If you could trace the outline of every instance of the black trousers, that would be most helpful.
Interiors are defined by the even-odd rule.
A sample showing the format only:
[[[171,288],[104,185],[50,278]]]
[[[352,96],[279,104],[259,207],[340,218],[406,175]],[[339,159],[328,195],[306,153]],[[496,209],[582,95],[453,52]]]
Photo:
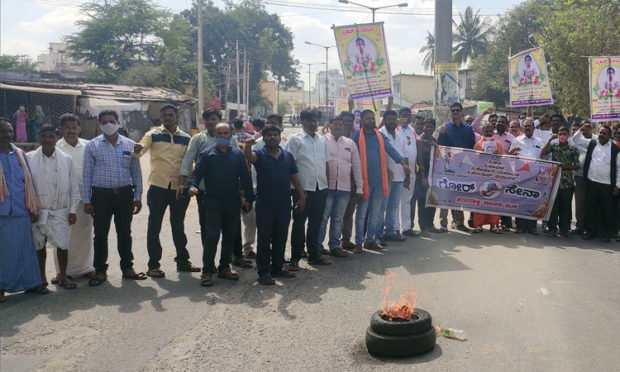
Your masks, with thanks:
[[[610,238],[616,231],[619,218],[615,203],[615,198],[612,194],[613,186],[586,180],[586,193],[585,230],[588,234],[595,235],[599,235],[604,238]]]
[[[258,239],[256,263],[259,277],[268,277],[274,272],[278,272],[282,270],[289,225],[291,217],[291,206],[279,206],[263,205],[257,204],[256,209],[257,234]]]
[[[204,249],[204,244],[207,234],[207,230],[205,222],[205,217],[204,200],[205,198],[204,191],[200,190],[196,196],[196,198],[198,209],[201,240],[203,244],[203,251]]]
[[[558,219],[559,221],[559,231],[562,233],[569,233],[572,217],[572,201],[574,189],[573,188],[563,189],[559,188],[557,193],[554,205],[549,221],[547,225],[550,231],[556,231],[558,228]]]
[[[236,235],[240,228],[240,199],[235,201],[221,200],[205,197],[203,208],[205,212],[205,224],[207,231],[205,240],[203,244],[203,273],[210,273],[214,267],[215,256],[217,251],[217,247],[221,232],[222,240],[220,258],[220,262],[218,268],[220,271],[229,267]]]
[[[149,256],[148,269],[156,269],[160,267],[160,262],[162,255],[162,248],[159,237],[163,219],[166,210],[169,206],[169,218],[171,226],[173,241],[175,246],[176,252],[175,262],[179,265],[183,265],[189,261],[189,254],[186,248],[187,242],[187,238],[184,232],[184,221],[190,198],[182,197],[176,200],[176,189],[166,189],[151,185],[147,193],[147,204],[149,208],[149,212],[147,234],[147,247]]]
[[[514,227],[513,226],[513,220],[511,216],[500,216],[501,225],[510,228]]]
[[[308,255],[308,260],[313,260],[318,258],[319,252],[318,237],[326,202],[328,189],[316,191],[307,191],[307,196],[305,202],[305,207],[303,212],[293,212],[293,223],[291,237],[291,262],[296,262],[300,260],[304,249],[304,243],[307,247]],[[297,194],[293,191],[293,199],[295,204],[297,201]],[[307,231],[306,230],[306,220],[308,220]]]
[[[532,220],[520,218],[515,218],[515,221],[517,230],[523,230],[527,232],[534,231],[536,230],[537,222],[537,220]]]
[[[123,272],[130,271],[133,267],[132,241],[131,234],[131,224],[133,216],[133,210],[134,194],[132,186],[126,186],[118,189],[92,188],[91,202],[94,208],[95,213],[93,217],[94,233],[94,267],[97,272],[106,272],[108,267],[107,261],[108,257],[108,236],[112,218],[113,216],[117,235],[117,247],[120,258],[120,267]]]
[[[420,230],[424,232],[431,230],[434,226],[434,219],[436,208],[432,207],[426,208],[426,199],[427,189],[421,181],[418,182],[416,182],[414,194],[414,198],[417,202],[418,208],[418,218]]]

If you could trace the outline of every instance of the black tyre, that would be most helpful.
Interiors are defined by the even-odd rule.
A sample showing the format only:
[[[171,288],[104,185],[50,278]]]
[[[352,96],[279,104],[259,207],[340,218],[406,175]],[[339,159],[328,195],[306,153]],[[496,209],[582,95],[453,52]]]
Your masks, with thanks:
[[[413,356],[425,353],[434,348],[436,340],[436,334],[433,328],[419,334],[406,336],[396,336],[382,335],[374,332],[370,326],[366,333],[366,346],[370,354],[382,357],[404,357]]]
[[[432,319],[430,313],[424,310],[416,308],[414,313],[418,318],[411,321],[388,321],[383,319],[380,315],[381,311],[378,311],[372,315],[370,324],[373,331],[379,334],[385,335],[398,336],[413,335],[425,332],[432,327]]]

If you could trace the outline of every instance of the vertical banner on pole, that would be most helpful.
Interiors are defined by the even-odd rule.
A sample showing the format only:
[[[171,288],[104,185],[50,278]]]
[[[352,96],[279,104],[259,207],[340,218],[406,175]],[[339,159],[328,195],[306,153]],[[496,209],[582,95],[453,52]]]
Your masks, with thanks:
[[[510,107],[535,106],[553,104],[553,101],[549,77],[544,51],[542,47],[538,47],[522,51],[509,59],[509,73],[510,77],[509,81]]]
[[[348,94],[354,100],[386,97],[393,94],[393,84],[382,22],[367,24],[359,24],[333,27],[334,33],[342,70],[345,78]]]
[[[460,102],[459,96],[458,75],[458,69],[459,65],[456,63],[443,63],[434,65],[435,93],[435,105],[448,105],[455,102]]]
[[[591,120],[596,121],[620,120],[620,56],[606,56],[604,57],[589,57],[589,76]]]

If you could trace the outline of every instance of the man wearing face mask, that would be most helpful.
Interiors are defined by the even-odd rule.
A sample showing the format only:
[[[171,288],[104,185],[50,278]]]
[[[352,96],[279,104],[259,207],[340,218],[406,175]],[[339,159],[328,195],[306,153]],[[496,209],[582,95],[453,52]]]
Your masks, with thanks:
[[[215,269],[214,261],[221,233],[222,241],[218,277],[227,280],[239,280],[239,275],[230,269],[230,262],[235,239],[240,227],[239,209],[247,212],[251,211],[254,195],[251,180],[245,157],[241,151],[231,147],[232,129],[228,123],[220,123],[215,126],[214,134],[216,143],[201,153],[190,180],[189,196],[198,195],[198,187],[204,180],[204,210],[207,235],[203,245],[203,266],[200,282],[201,286],[212,287],[212,274]],[[245,200],[242,204],[238,185],[243,188],[245,195]]]
[[[192,272],[197,272],[201,269],[191,264],[186,246],[188,241],[184,231],[184,219],[189,202],[189,198],[186,192],[177,197],[177,187],[186,185],[178,185],[178,175],[180,166],[190,140],[190,136],[178,128],[178,116],[176,107],[172,105],[164,105],[160,110],[162,125],[149,130],[134,148],[134,156],[139,158],[149,151],[151,170],[148,181],[150,186],[147,192],[147,204],[149,208],[149,214],[147,232],[147,248],[149,255],[149,259],[147,275],[153,278],[160,278],[165,277],[165,273],[160,268],[160,262],[162,255],[162,248],[159,237],[162,222],[166,209],[169,209],[171,230],[176,251],[175,259],[177,271]]]
[[[572,216],[572,200],[574,188],[573,177],[572,171],[576,170],[580,168],[579,157],[579,151],[573,146],[569,145],[569,138],[568,129],[561,127],[557,135],[555,134],[551,137],[541,151],[541,155],[546,155],[551,153],[553,161],[560,162],[562,170],[560,184],[552,212],[549,221],[547,225],[549,230],[547,234],[550,237],[556,237],[558,233],[558,218],[559,220],[559,232],[561,236],[568,237]],[[552,143],[557,137],[559,143]]]
[[[103,134],[95,138],[88,143],[84,151],[83,170],[83,186],[84,212],[93,216],[94,232],[94,262],[95,274],[89,281],[89,285],[98,286],[107,280],[108,236],[111,220],[113,216],[117,234],[118,253],[121,259],[120,265],[125,279],[141,280],[146,279],[145,273],[137,273],[133,268],[131,225],[133,214],[139,213],[142,207],[141,201],[142,191],[142,175],[139,160],[131,155],[134,150],[135,142],[119,134],[118,113],[113,110],[103,110],[98,116],[100,128]]]

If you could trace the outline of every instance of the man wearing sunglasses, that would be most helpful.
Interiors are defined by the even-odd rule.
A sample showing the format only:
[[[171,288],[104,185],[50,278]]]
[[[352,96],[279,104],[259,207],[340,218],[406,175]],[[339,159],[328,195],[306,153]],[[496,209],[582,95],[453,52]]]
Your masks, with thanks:
[[[451,104],[450,108],[452,120],[440,127],[439,130],[438,144],[444,146],[472,149],[475,144],[475,136],[472,126],[462,121],[462,105],[457,102]],[[453,210],[452,215],[456,225],[456,227],[459,231],[470,232],[470,229],[464,225],[464,215],[463,211]],[[447,223],[447,219],[442,222],[442,226]]]

